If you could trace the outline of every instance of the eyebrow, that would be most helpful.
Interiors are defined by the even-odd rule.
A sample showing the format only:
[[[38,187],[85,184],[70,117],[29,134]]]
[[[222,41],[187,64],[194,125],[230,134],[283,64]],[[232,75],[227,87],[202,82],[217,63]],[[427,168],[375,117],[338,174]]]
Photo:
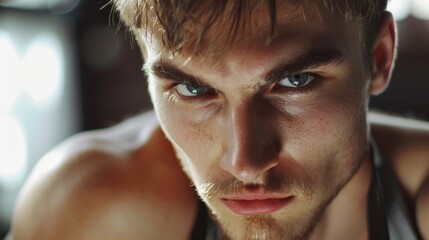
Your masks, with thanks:
[[[268,73],[265,78],[267,82],[277,82],[281,80],[288,75],[294,73],[299,73],[303,72],[308,69],[313,69],[333,64],[337,65],[343,62],[345,58],[343,53],[339,50],[335,48],[327,48],[325,49],[318,49],[310,51],[292,58],[292,60],[280,66],[275,68]]]
[[[184,83],[196,86],[210,87],[210,85],[204,81],[190,74],[188,74],[171,64],[163,62],[160,60],[153,62],[144,64],[143,69],[146,73],[150,72],[161,78],[163,78],[167,80],[176,82],[182,84]]]
[[[292,57],[292,60],[269,71],[263,79],[267,82],[277,82],[281,80],[289,74],[294,73],[299,73],[304,71],[307,69],[316,68],[333,64],[339,64],[344,61],[344,54],[336,48],[327,48],[325,49],[318,49],[309,51],[303,54]],[[213,88],[206,81],[190,74],[186,73],[170,63],[163,62],[161,59],[153,62],[148,62],[144,64],[143,69],[146,73],[152,73],[161,78],[181,84],[189,84],[195,86],[199,86]]]

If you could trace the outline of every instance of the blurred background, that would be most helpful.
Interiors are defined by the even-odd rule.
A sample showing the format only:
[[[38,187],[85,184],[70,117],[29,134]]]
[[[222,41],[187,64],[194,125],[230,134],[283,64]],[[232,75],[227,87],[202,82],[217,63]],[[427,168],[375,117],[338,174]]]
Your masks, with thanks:
[[[106,0],[0,0],[0,240],[9,228],[15,200],[22,184],[39,158],[51,148],[69,136],[80,131],[108,127],[126,118],[147,110],[151,108],[145,79],[141,71],[142,62],[140,54],[131,37],[118,23],[118,18]],[[386,93],[371,100],[371,108],[425,120],[429,120],[429,0],[391,0],[389,8],[394,14],[398,22],[400,44],[397,64],[391,86]]]

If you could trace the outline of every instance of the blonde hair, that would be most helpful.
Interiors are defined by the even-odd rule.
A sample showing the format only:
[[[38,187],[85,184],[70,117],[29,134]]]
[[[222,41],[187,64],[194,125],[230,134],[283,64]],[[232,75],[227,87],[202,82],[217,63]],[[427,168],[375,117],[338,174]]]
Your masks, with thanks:
[[[267,36],[268,42],[276,37],[277,15],[277,6],[282,3],[289,3],[297,7],[297,12],[302,12],[302,6],[312,0],[185,0],[111,0],[115,8],[120,14],[121,19],[136,35],[150,31],[157,34],[157,38],[161,41],[163,48],[173,54],[182,52],[185,42],[193,47],[195,53],[200,51],[207,36],[217,26],[223,28],[214,32],[223,36],[211,41],[209,47],[205,46],[206,50],[214,48],[225,50],[237,41],[251,31],[250,23],[254,8],[264,8],[270,24]],[[329,11],[342,14],[347,18],[357,18],[362,21],[365,32],[366,45],[370,47],[379,26],[381,17],[386,7],[388,0],[323,0],[324,6]]]

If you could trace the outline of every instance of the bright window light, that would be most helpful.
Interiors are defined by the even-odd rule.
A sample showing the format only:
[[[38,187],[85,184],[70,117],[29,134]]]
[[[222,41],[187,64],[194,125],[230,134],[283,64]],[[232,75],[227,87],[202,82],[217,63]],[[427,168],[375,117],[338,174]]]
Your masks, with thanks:
[[[70,3],[77,0],[13,0],[5,1],[0,0],[0,4],[7,2],[11,4],[19,1],[31,3],[44,1],[47,7],[42,14],[33,14],[29,11],[17,11],[4,9],[6,14],[0,13],[0,221],[10,222],[13,210],[13,205],[23,181],[31,171],[37,162],[48,150],[68,136],[76,132],[78,125],[78,116],[75,91],[75,59],[72,53],[73,43],[69,38],[71,29],[68,21],[57,21],[57,16],[44,12],[48,9],[57,13],[62,13],[70,9],[66,2]],[[50,6],[55,1],[62,4]]]
[[[26,141],[21,127],[18,122],[14,119],[8,116],[0,117],[0,179],[3,181],[9,181],[16,180],[20,179],[26,164],[27,156]]]
[[[396,20],[399,21],[405,19],[410,13],[412,0],[391,0],[388,5],[387,9],[391,12]],[[429,1],[427,0],[422,0],[425,1]]]
[[[23,80],[23,86],[30,97],[37,103],[45,105],[53,102],[61,93],[63,85],[63,66],[62,59],[63,55],[61,45],[57,37],[50,35],[44,35],[34,39],[29,45],[26,56],[25,55],[23,65],[25,69],[25,74]]]
[[[412,10],[412,14],[416,17],[425,20],[429,20],[429,0],[414,0],[413,3]]]
[[[20,61],[18,57],[12,40],[9,35],[5,32],[0,30],[0,82],[0,115],[6,112],[12,108],[21,90],[21,79],[19,76],[23,69],[19,69],[19,63]]]
[[[58,13],[66,13],[70,12],[78,5],[79,1],[80,0],[20,0],[4,1],[0,0],[0,6],[28,9],[51,9],[53,12]]]

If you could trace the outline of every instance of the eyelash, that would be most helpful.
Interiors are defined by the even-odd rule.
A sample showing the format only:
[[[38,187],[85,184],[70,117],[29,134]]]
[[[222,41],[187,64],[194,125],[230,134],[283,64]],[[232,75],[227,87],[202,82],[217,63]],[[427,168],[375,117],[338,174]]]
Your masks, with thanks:
[[[192,85],[191,83],[181,82],[173,82],[167,86],[166,95],[167,95],[169,100],[172,101],[176,103],[179,101],[192,102],[196,102],[213,97],[215,95],[219,92],[214,89],[210,88],[211,87],[202,86],[200,87],[205,87],[208,89],[207,92],[201,95],[197,96],[185,96],[177,92],[177,86],[181,84],[188,84]]]
[[[272,89],[277,92],[283,93],[288,92],[292,92],[301,94],[305,94],[309,93],[317,87],[321,82],[323,78],[321,75],[314,72],[297,72],[299,73],[288,74],[284,77],[281,79],[287,79],[285,78],[294,74],[309,74],[315,78],[311,81],[311,82],[304,86],[295,88],[282,86],[276,83]]]
[[[197,102],[203,100],[208,99],[219,93],[217,90],[203,85],[199,85],[199,87],[204,87],[208,89],[206,93],[198,96],[185,96],[177,92],[177,86],[181,84],[187,84],[192,85],[191,83],[183,82],[173,82],[166,88],[170,89],[166,92],[170,101],[176,102],[180,101],[191,102]],[[321,75],[314,72],[300,72],[296,73],[290,74],[285,74],[285,77],[282,78],[282,80],[289,76],[296,74],[311,74],[314,78],[310,83],[302,87],[295,88],[282,86],[277,83],[271,88],[274,91],[280,93],[290,93],[305,94],[309,93],[315,89],[319,84],[322,77]]]

